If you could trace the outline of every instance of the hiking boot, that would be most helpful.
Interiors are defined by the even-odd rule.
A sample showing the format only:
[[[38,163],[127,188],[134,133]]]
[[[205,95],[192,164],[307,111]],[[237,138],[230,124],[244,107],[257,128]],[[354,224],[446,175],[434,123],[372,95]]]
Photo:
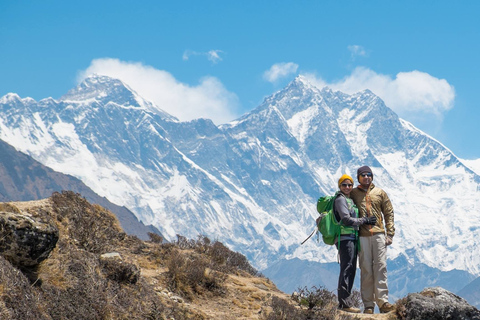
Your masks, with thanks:
[[[354,313],[360,313],[361,311],[360,309],[353,307],[338,307],[338,309],[345,312]]]
[[[387,302],[383,304],[382,307],[378,308],[380,309],[380,313],[387,313],[394,310],[394,306]]]
[[[368,307],[366,308],[365,308],[363,313],[366,314],[373,314],[374,312],[374,307]]]

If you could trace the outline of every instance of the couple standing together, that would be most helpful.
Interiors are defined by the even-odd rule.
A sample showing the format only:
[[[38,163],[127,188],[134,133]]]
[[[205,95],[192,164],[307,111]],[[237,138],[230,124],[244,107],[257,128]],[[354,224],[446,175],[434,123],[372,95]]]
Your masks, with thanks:
[[[373,185],[373,173],[369,166],[362,166],[357,171],[358,186],[353,188],[354,181],[351,176],[345,174],[338,180],[339,191],[334,203],[334,213],[336,218],[341,224],[340,245],[335,244],[339,251],[340,263],[340,272],[338,284],[338,293],[339,309],[349,312],[359,313],[360,309],[351,306],[348,300],[351,294],[356,271],[357,259],[358,258],[361,271],[361,295],[364,307],[364,313],[373,314],[376,303],[381,313],[392,311],[394,307],[388,302],[388,295],[386,257],[387,246],[392,244],[393,238],[395,232],[393,207],[385,191]]]

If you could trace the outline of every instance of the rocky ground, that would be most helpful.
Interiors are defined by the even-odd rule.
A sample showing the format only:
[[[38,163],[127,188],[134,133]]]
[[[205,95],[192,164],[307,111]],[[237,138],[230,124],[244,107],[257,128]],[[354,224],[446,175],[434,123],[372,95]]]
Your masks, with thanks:
[[[243,255],[232,252],[220,243],[212,242],[206,238],[191,240],[180,237],[176,243],[166,243],[153,235],[152,241],[144,241],[124,234],[113,214],[98,206],[92,205],[78,195],[71,193],[61,193],[44,200],[24,202],[11,202],[0,207],[0,211],[18,211],[23,215],[35,220],[48,221],[59,229],[59,241],[47,259],[40,264],[35,272],[36,279],[28,279],[7,261],[4,260],[0,281],[7,290],[0,290],[5,319],[24,319],[27,314],[39,319],[266,319],[273,313],[272,300],[284,301],[286,306],[299,309],[298,304],[292,301],[291,297],[277,289],[271,281],[255,272]],[[20,294],[14,294],[17,282],[24,283]],[[18,303],[13,302],[20,296],[30,298]]]
[[[125,234],[114,215],[100,206],[90,204],[78,194],[64,192],[53,194],[51,198],[37,201],[0,203],[0,213],[12,220],[26,220],[23,224],[0,220],[0,250],[16,248],[11,242],[34,246],[36,242],[31,240],[38,231],[35,223],[43,225],[49,224],[57,230],[58,239],[48,257],[37,266],[27,268],[10,256],[0,255],[0,319],[200,319],[261,319],[265,320],[288,319],[326,319],[337,320],[360,319],[428,319],[430,315],[439,320],[445,315],[452,319],[478,319],[478,310],[468,305],[460,298],[440,288],[408,296],[397,303],[397,310],[387,314],[350,314],[336,310],[336,298],[332,293],[321,288],[306,290],[302,295],[293,297],[282,292],[268,279],[259,274],[241,254],[231,251],[222,244],[204,237],[193,240],[179,236],[176,242],[167,243],[158,235],[151,234],[148,242]],[[7,247],[6,238],[10,241]]]

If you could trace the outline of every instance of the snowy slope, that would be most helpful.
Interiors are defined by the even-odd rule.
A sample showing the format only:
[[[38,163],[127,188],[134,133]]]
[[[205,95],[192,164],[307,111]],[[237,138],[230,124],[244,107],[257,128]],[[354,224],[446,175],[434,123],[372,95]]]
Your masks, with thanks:
[[[480,159],[470,160],[462,159],[461,161],[468,167],[475,172],[480,175]]]
[[[375,184],[388,192],[395,207],[397,233],[389,254],[390,260],[404,255],[411,264],[420,263],[445,271],[454,269],[465,270],[476,275],[480,274],[480,257],[476,252],[480,239],[472,236],[480,231],[480,210],[476,200],[480,194],[480,177],[440,143],[400,118],[369,90],[351,95],[315,87],[300,76],[282,90],[267,98],[262,105],[234,121],[217,127],[208,119],[181,122],[142,98],[118,80],[100,76],[92,76],[58,101],[50,98],[39,101],[10,94],[0,98],[0,138],[55,170],[76,176],[99,194],[130,209],[146,224],[152,224],[171,240],[178,234],[193,238],[201,233],[223,242],[245,254],[260,270],[283,258],[328,262],[336,261],[335,249],[322,247],[312,240],[300,247],[301,242],[313,228],[316,200],[320,195],[333,193],[339,176],[345,172],[353,175],[360,165],[371,165],[375,174]]]

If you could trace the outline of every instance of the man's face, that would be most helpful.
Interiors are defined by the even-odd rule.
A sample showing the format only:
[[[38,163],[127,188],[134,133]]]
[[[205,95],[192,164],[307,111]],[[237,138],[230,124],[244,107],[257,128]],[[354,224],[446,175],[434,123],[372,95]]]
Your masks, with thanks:
[[[359,181],[362,186],[369,186],[371,183],[373,179],[373,174],[369,172],[364,172],[359,175]]]

